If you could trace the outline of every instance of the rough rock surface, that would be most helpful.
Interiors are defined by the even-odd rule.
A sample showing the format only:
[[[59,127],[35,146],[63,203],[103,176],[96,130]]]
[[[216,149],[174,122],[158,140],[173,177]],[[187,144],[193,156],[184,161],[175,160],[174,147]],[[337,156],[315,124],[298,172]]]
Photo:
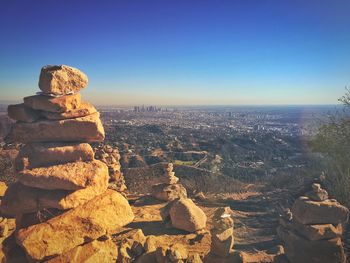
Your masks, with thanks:
[[[26,144],[20,151],[15,161],[16,170],[19,171],[25,169],[25,168],[29,169],[46,166],[61,164],[72,162],[81,161],[92,161],[94,158],[94,153],[92,147],[87,143],[69,143],[71,144],[63,143],[33,143],[31,144]]]
[[[311,241],[318,240],[330,239],[334,238],[339,237],[342,235],[343,229],[341,224],[335,225],[331,224],[309,225],[305,225],[293,220],[289,222],[285,220],[281,219],[280,220],[280,225],[281,225],[286,228],[291,229],[295,231],[304,237]]]
[[[98,112],[85,117],[72,119],[52,121],[44,120],[33,123],[16,123],[7,138],[8,141],[14,141],[23,143],[36,142],[50,142],[54,141],[69,142],[96,142],[103,141],[105,136],[104,130]]]
[[[321,202],[313,201],[306,197],[301,197],[296,200],[291,209],[294,218],[299,222],[303,224],[337,224],[346,222],[348,220],[349,212],[348,208],[339,204],[339,203],[333,200],[326,200]]]
[[[103,241],[95,240],[93,241],[74,248],[67,252],[59,256],[52,259],[47,260],[46,263],[82,263],[80,262],[89,263],[115,263],[118,256],[118,252],[117,247],[111,239],[101,240]]]
[[[10,118],[17,121],[28,122],[33,122],[41,118],[40,112],[37,111],[30,108],[26,106],[22,103],[23,104],[9,105],[7,111]]]
[[[56,65],[52,66],[50,65],[42,67],[39,79],[39,87],[44,93],[61,94],[67,94],[73,92],[77,92],[82,89],[86,87],[88,83],[88,79],[86,75],[78,69],[64,65]]]
[[[187,196],[187,192],[185,188],[180,184],[157,184],[152,186],[152,196],[156,198],[157,199],[164,201],[172,201],[178,198],[186,198]]]
[[[26,97],[22,100],[24,100],[24,105],[33,109],[38,110],[57,113],[61,113],[73,110],[79,108],[81,103],[81,95],[79,94],[73,94],[71,95],[66,95],[58,97],[54,97],[45,95],[37,95]]]
[[[234,250],[232,250],[234,243],[233,229],[232,227],[225,230],[214,230],[211,232],[212,238],[211,249],[211,253],[220,257],[227,257]]]
[[[47,119],[55,120],[68,119],[82,117],[98,112],[94,106],[87,102],[81,102],[80,107],[67,111],[61,113],[57,112],[52,112],[44,111],[40,113]]]
[[[280,226],[277,231],[279,236],[281,237],[284,242],[285,246],[285,253],[289,261],[293,263],[331,263],[329,262],[345,263],[345,256],[341,240],[340,238],[336,238],[327,240],[310,241]]]
[[[106,165],[100,161],[95,160],[91,162],[78,162],[56,165],[48,167],[42,167],[30,169],[26,169],[18,173],[18,181],[27,186],[49,190],[61,189],[62,190],[77,190],[91,186],[96,187],[104,186],[108,180],[108,169]]]
[[[80,206],[40,224],[38,224],[19,230],[16,237],[18,243],[32,260],[40,261],[48,257],[56,256],[65,253],[74,248],[87,242],[86,241],[96,239],[130,223],[133,219],[134,215],[128,202],[122,195],[115,191],[111,190],[107,190],[104,194],[100,195]]]
[[[205,214],[199,207],[195,205],[193,201],[189,199],[182,198],[174,201],[173,202],[169,211],[170,219],[173,227],[190,232],[194,232],[198,230],[205,229],[206,225],[207,218]]]
[[[39,211],[43,209],[54,208],[61,210],[71,209],[83,204],[106,191],[108,186],[107,181],[106,177],[99,185],[74,191],[58,190],[46,190],[28,187],[18,183],[11,184],[1,202],[1,212],[4,214],[14,216],[23,213],[30,213]]]

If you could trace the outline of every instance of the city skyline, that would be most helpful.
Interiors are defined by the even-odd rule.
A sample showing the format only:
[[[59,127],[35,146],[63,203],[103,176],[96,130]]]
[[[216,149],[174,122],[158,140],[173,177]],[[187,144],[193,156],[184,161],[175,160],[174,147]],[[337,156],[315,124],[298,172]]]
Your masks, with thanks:
[[[329,1],[252,1],[139,1],[135,2],[118,1],[99,3],[88,1],[63,2],[58,6],[48,2],[32,1],[13,1],[1,4],[0,19],[1,36],[6,40],[0,42],[0,83],[1,101],[19,101],[21,97],[32,95],[39,90],[37,84],[41,66],[48,64],[64,64],[79,68],[89,76],[89,85],[82,93],[86,99],[97,105],[289,105],[337,104],[337,99],[345,93],[344,87],[350,84],[350,3],[343,0]]]

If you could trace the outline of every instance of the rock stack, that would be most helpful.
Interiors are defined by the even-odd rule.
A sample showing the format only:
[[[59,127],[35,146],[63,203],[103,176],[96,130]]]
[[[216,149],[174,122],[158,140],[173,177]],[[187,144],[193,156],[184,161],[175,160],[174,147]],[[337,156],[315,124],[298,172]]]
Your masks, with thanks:
[[[104,258],[103,262],[115,262],[117,250],[107,235],[134,220],[134,216],[127,200],[118,192],[111,190],[107,190],[109,177],[108,168],[105,163],[94,159],[94,152],[88,142],[101,142],[104,138],[104,130],[97,111],[91,104],[81,101],[80,90],[87,86],[87,76],[76,68],[61,66],[46,66],[42,68],[39,81],[40,94],[24,98],[24,103],[9,106],[8,111],[9,116],[17,121],[6,140],[25,143],[16,160],[17,181],[8,188],[1,203],[1,210],[3,214],[16,216],[17,228],[15,234],[16,241],[25,253],[28,261],[69,262],[80,262],[100,258]]]
[[[124,192],[127,188],[125,184],[125,180],[123,175],[121,171],[120,158],[120,156],[118,148],[114,148],[112,147],[113,146],[101,144],[94,148],[95,152],[95,158],[103,162],[107,165],[109,173],[109,188],[112,189],[116,190],[120,192]]]
[[[185,198],[187,197],[187,193],[185,188],[179,183],[178,184],[179,178],[175,176],[175,172],[173,170],[173,165],[174,164],[170,163],[164,166],[165,173],[164,174],[160,179],[160,183],[152,186],[152,196],[159,200],[164,201],[172,201],[178,198]]]
[[[342,224],[348,221],[349,211],[346,207],[340,205],[335,199],[328,199],[328,194],[326,190],[322,189],[319,184],[312,184],[312,191],[297,199],[290,210],[288,210],[286,216],[280,219],[280,225],[277,230],[278,235],[284,243],[285,254],[290,262],[306,263],[319,262],[317,263],[336,262],[345,262],[346,258],[344,252],[341,239],[342,233]]]
[[[233,251],[234,240],[233,231],[233,226],[232,211],[228,206],[224,208],[220,208],[214,213],[213,220],[213,228],[211,231],[211,253],[217,257],[222,258],[227,258]]]

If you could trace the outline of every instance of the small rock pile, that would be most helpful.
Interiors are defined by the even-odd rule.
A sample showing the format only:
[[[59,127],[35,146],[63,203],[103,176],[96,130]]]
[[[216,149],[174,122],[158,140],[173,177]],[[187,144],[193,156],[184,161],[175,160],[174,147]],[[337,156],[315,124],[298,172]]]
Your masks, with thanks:
[[[121,156],[120,156],[118,148],[114,148],[112,147],[113,146],[101,144],[94,148],[95,154],[95,158],[101,161],[107,165],[109,173],[109,188],[112,189],[116,190],[120,192],[124,192],[127,188],[125,184],[125,180],[121,170],[120,160]]]
[[[174,164],[170,163],[166,165],[165,165],[164,169],[165,171],[164,176],[161,177],[160,182],[160,183],[152,186],[152,196],[159,200],[164,201],[172,201],[178,198],[186,198],[187,196],[187,192],[185,188],[179,183],[178,184],[179,178],[175,176],[175,172],[173,170],[173,165]]]
[[[91,104],[81,101],[81,97],[78,91],[86,87],[88,81],[86,75],[77,69],[63,65],[59,66],[46,66],[42,68],[39,81],[40,94],[24,98],[24,103],[8,106],[8,115],[17,121],[7,139],[26,144],[20,151],[16,160],[17,182],[9,186],[1,203],[2,214],[15,216],[17,228],[15,234],[15,238],[17,243],[25,253],[28,261],[65,262],[97,262],[95,260],[103,258],[103,262],[115,262],[117,250],[115,244],[109,239],[109,234],[132,221],[134,216],[128,201],[118,192],[111,190],[107,190],[109,176],[106,164],[94,158],[94,152],[88,142],[100,142],[104,140],[104,130],[97,111]]]
[[[213,227],[211,231],[211,253],[217,257],[223,258],[227,258],[233,251],[234,240],[233,231],[233,225],[232,212],[229,207],[224,207],[219,209],[214,213],[213,220]]]
[[[317,263],[338,262],[345,262],[346,260],[341,238],[343,230],[341,225],[348,221],[349,211],[347,208],[341,205],[335,199],[328,199],[328,195],[327,191],[321,188],[320,184],[312,184],[312,190],[296,200],[291,209],[287,211],[286,215],[280,219],[280,225],[277,230],[278,235],[284,243],[285,254],[290,262],[306,263],[319,262]]]

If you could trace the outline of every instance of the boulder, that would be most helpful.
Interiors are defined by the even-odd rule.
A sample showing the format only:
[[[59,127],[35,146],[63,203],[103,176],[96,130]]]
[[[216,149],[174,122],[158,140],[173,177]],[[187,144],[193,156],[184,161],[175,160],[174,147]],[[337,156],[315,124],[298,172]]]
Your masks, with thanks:
[[[33,142],[98,142],[104,140],[105,135],[103,126],[99,117],[99,113],[96,113],[80,118],[53,121],[43,120],[33,123],[16,123],[10,133],[7,137],[7,141],[14,142],[28,143]]]
[[[78,69],[64,65],[47,65],[42,68],[39,79],[39,88],[45,93],[57,94],[59,95],[71,93],[75,93],[82,89],[86,87],[88,83],[88,79],[86,75]]]
[[[111,239],[105,240],[95,240],[91,242],[78,246],[72,249],[67,252],[44,262],[48,263],[82,263],[80,262],[89,263],[115,263],[118,256],[118,252],[117,247]]]
[[[326,200],[321,202],[313,201],[306,197],[301,197],[296,200],[291,209],[294,218],[299,222],[303,224],[337,224],[347,222],[349,214],[349,210],[344,206],[340,205],[339,203],[334,200]]]
[[[22,100],[24,100],[24,105],[33,109],[38,110],[44,111],[48,112],[61,113],[79,108],[81,103],[81,95],[79,94],[73,94],[71,95],[66,95],[58,97],[49,96],[45,95],[37,95],[26,97]]]
[[[16,237],[18,244],[23,248],[30,259],[36,261],[44,260],[50,257],[58,256],[65,253],[74,248],[85,243],[90,240],[98,239],[100,237],[116,230],[132,222],[134,216],[128,201],[122,195],[115,191],[107,190],[107,191],[82,205],[66,212],[45,222],[22,229],[18,230]]]
[[[284,227],[295,231],[295,232],[311,241],[318,240],[333,239],[331,238],[341,237],[342,233],[343,233],[343,229],[341,224],[335,225],[331,224],[311,225],[305,225],[300,223],[295,220],[291,221],[287,221],[282,219],[280,219],[280,224]]]
[[[97,112],[96,108],[92,105],[91,104],[86,102],[82,102],[79,108],[69,110],[61,113],[57,112],[42,111],[41,113],[46,119],[57,120],[68,119],[82,117],[92,114]]]
[[[190,232],[194,232],[198,230],[204,229],[206,226],[207,218],[203,211],[197,206],[194,203],[191,199],[181,198],[175,201],[174,201],[169,211],[171,222],[173,227]]]
[[[36,121],[41,118],[40,112],[32,109],[26,106],[22,103],[22,104],[9,105],[7,110],[8,112],[8,116],[12,119],[17,121],[28,122],[32,122]]]
[[[18,173],[18,181],[26,186],[50,190],[60,189],[61,190],[77,190],[91,186],[92,187],[98,187],[105,186],[107,180],[108,183],[108,169],[106,165],[100,161],[95,160],[91,162],[78,162],[56,165],[48,167],[42,167],[30,169],[26,169]]]
[[[187,196],[187,192],[185,188],[180,184],[157,184],[152,186],[152,196],[156,198],[157,199],[164,201],[170,201],[174,200],[178,198],[186,198]]]
[[[327,263],[331,262],[338,263],[345,263],[345,256],[341,240],[340,238],[336,238],[327,240],[310,241],[304,238],[281,226],[277,230],[278,234],[284,242],[285,254],[288,259],[291,263]]]
[[[15,166],[17,171],[20,171],[24,169],[29,169],[72,162],[83,161],[92,161],[94,158],[94,152],[91,146],[87,143],[33,143],[25,145],[20,151],[18,155],[15,160]]]
[[[211,244],[211,253],[218,256],[219,257],[228,257],[229,255],[232,251],[234,243],[233,229],[232,227],[223,231],[221,230],[213,230],[211,233],[212,238],[211,239],[212,243]]]
[[[1,202],[1,212],[6,215],[13,216],[23,213],[30,213],[39,211],[43,209],[52,208],[63,210],[71,209],[83,204],[106,191],[108,186],[107,182],[107,178],[101,178],[101,183],[97,185],[74,191],[58,190],[46,190],[28,187],[18,183],[11,184]]]

